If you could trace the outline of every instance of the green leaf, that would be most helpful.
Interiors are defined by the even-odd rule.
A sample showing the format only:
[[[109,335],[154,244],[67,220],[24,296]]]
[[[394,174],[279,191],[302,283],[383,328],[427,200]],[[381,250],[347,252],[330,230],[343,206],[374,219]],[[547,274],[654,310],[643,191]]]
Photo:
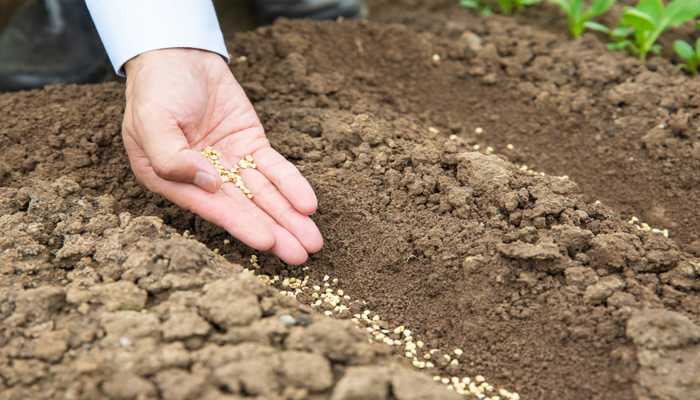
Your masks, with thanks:
[[[478,8],[481,15],[486,17],[492,15],[493,13],[492,9],[490,7],[486,6]]]
[[[666,11],[666,18],[668,18],[668,26],[682,24],[693,19],[699,15],[700,15],[700,1],[696,0],[675,0],[668,4]]]
[[[645,13],[654,21],[654,25],[658,25],[665,13],[663,4],[661,0],[640,0],[635,8],[640,11]]]
[[[542,2],[542,0],[518,0],[518,2],[519,4],[524,6],[538,4]]]
[[[624,27],[618,27],[611,31],[610,35],[614,37],[623,38],[628,36],[634,32],[634,28],[632,27],[628,27],[622,26]]]
[[[598,16],[604,13],[614,4],[616,0],[593,0],[588,10],[585,15],[589,18],[584,19],[589,19],[593,17]]]
[[[658,55],[660,52],[662,48],[663,47],[659,44],[653,44],[649,50],[650,51],[654,54]]]
[[[587,22],[584,22],[583,26],[589,29],[601,32],[608,34],[610,34],[611,31],[605,26],[599,23],[594,22],[590,21],[585,21]]]
[[[696,73],[697,73],[697,69],[698,65],[700,62],[700,54],[694,54],[688,61],[690,65],[691,72]]]
[[[549,2],[557,5],[563,9],[566,13],[566,15],[571,14],[571,10],[569,2],[566,0],[546,0]]]
[[[609,43],[607,44],[608,48],[615,50],[624,50],[626,47],[630,46],[634,47],[633,43],[629,40],[624,40],[622,41],[613,43]]]
[[[625,7],[623,10],[623,16],[622,18],[623,22],[634,27],[637,31],[649,31],[655,29],[655,24],[652,18],[646,13],[637,9],[629,7]]]
[[[459,3],[460,6],[470,8],[477,8],[478,6],[478,1],[476,0],[460,0]]]
[[[673,43],[673,47],[676,52],[684,59],[689,60],[695,53],[691,45],[684,41],[680,40],[675,40]]]
[[[700,38],[698,38],[695,44],[695,53],[699,55],[700,57]]]
[[[571,9],[570,17],[571,17],[575,20],[579,20],[583,12],[583,0],[570,0],[570,11]]]

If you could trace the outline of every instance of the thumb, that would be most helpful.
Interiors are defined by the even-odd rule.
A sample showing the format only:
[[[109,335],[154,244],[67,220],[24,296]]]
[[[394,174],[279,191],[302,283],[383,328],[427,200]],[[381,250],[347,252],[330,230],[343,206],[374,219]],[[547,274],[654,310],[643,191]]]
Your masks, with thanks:
[[[181,149],[163,153],[164,148],[160,148],[161,153],[158,156],[150,158],[152,168],[157,175],[164,180],[191,183],[196,185],[209,192],[215,192],[221,187],[222,183],[221,177],[217,170],[211,162],[201,154],[191,149]]]

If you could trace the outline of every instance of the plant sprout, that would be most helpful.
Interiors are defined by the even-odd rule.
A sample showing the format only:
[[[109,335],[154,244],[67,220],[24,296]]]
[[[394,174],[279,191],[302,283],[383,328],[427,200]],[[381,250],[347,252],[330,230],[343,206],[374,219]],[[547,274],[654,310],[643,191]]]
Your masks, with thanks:
[[[681,40],[674,41],[673,46],[677,54],[687,61],[687,64],[680,64],[678,68],[683,68],[688,70],[691,74],[696,75],[698,72],[698,65],[700,61],[700,38],[696,41],[694,49],[689,43]]]
[[[589,27],[609,34],[617,41],[608,45],[611,49],[628,49],[633,53],[638,55],[640,60],[644,62],[649,51],[657,55],[661,48],[656,42],[660,34],[672,26],[680,25],[691,20],[700,15],[700,0],[673,0],[665,8],[661,0],[640,0],[636,7],[624,7],[621,25],[616,29],[611,31],[599,24]],[[631,33],[634,40],[626,39]]]
[[[603,14],[608,11],[611,6],[615,3],[615,0],[593,0],[589,8],[584,13],[583,8],[583,0],[548,0],[549,2],[557,5],[563,9],[567,14],[570,31],[575,39],[580,38],[584,30],[588,25],[587,23],[593,18]]]
[[[512,14],[514,11],[518,13],[523,11],[526,6],[537,4],[543,0],[495,0],[498,4],[500,9],[503,14],[508,15]],[[459,4],[464,7],[475,9],[483,15],[489,15],[493,13],[492,8],[487,4],[493,2],[490,0],[460,0]]]

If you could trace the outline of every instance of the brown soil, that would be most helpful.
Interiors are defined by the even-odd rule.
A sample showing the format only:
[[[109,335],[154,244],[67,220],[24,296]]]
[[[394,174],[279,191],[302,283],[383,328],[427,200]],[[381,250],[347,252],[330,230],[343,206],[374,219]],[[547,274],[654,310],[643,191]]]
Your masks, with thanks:
[[[698,223],[700,80],[687,78],[661,57],[643,64],[621,53],[612,53],[592,34],[577,43],[544,30],[528,19],[478,18],[471,11],[435,5],[432,12],[400,5],[375,4],[373,22],[287,22],[236,35],[228,44],[231,54],[248,58],[230,66],[254,103],[274,147],[299,166],[319,196],[319,209],[313,217],[325,237],[325,248],[302,266],[286,266],[274,257],[248,249],[220,229],[142,189],[133,178],[118,134],[123,110],[123,85],[53,86],[41,91],[0,95],[1,177],[0,374],[0,398],[211,398],[410,399],[453,398],[427,376],[485,376],[492,385],[519,392],[522,399],[700,399],[700,300]],[[363,302],[336,316],[343,319],[364,308],[381,317],[383,328],[405,325],[431,349],[464,349],[459,365],[449,365],[439,354],[423,375],[406,371],[402,348],[367,343],[369,335],[345,322],[327,318],[239,272],[254,253],[266,275],[340,279],[332,286]],[[631,216],[670,232],[671,239],[626,223]],[[548,175],[521,172],[510,161]],[[304,305],[315,301],[306,292],[297,298]],[[179,235],[186,229],[197,238],[186,240]],[[491,145],[497,155],[482,154]]]

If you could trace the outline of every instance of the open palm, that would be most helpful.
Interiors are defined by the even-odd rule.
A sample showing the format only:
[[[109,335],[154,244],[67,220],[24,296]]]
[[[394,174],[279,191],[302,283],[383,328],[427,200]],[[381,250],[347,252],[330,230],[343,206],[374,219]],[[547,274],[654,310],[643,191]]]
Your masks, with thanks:
[[[123,128],[124,143],[135,175],[140,183],[178,205],[225,229],[232,235],[253,248],[270,251],[289,264],[302,264],[310,254],[321,249],[323,240],[317,227],[309,217],[317,207],[316,196],[306,180],[292,164],[270,147],[262,126],[250,102],[221,57],[217,54],[191,49],[165,49],[142,54],[126,63],[127,78],[126,107]],[[241,178],[254,195],[251,200],[232,183],[223,184],[217,170],[199,151],[210,146],[222,154],[221,165],[228,170],[248,154],[253,156],[258,169],[241,169]]]

